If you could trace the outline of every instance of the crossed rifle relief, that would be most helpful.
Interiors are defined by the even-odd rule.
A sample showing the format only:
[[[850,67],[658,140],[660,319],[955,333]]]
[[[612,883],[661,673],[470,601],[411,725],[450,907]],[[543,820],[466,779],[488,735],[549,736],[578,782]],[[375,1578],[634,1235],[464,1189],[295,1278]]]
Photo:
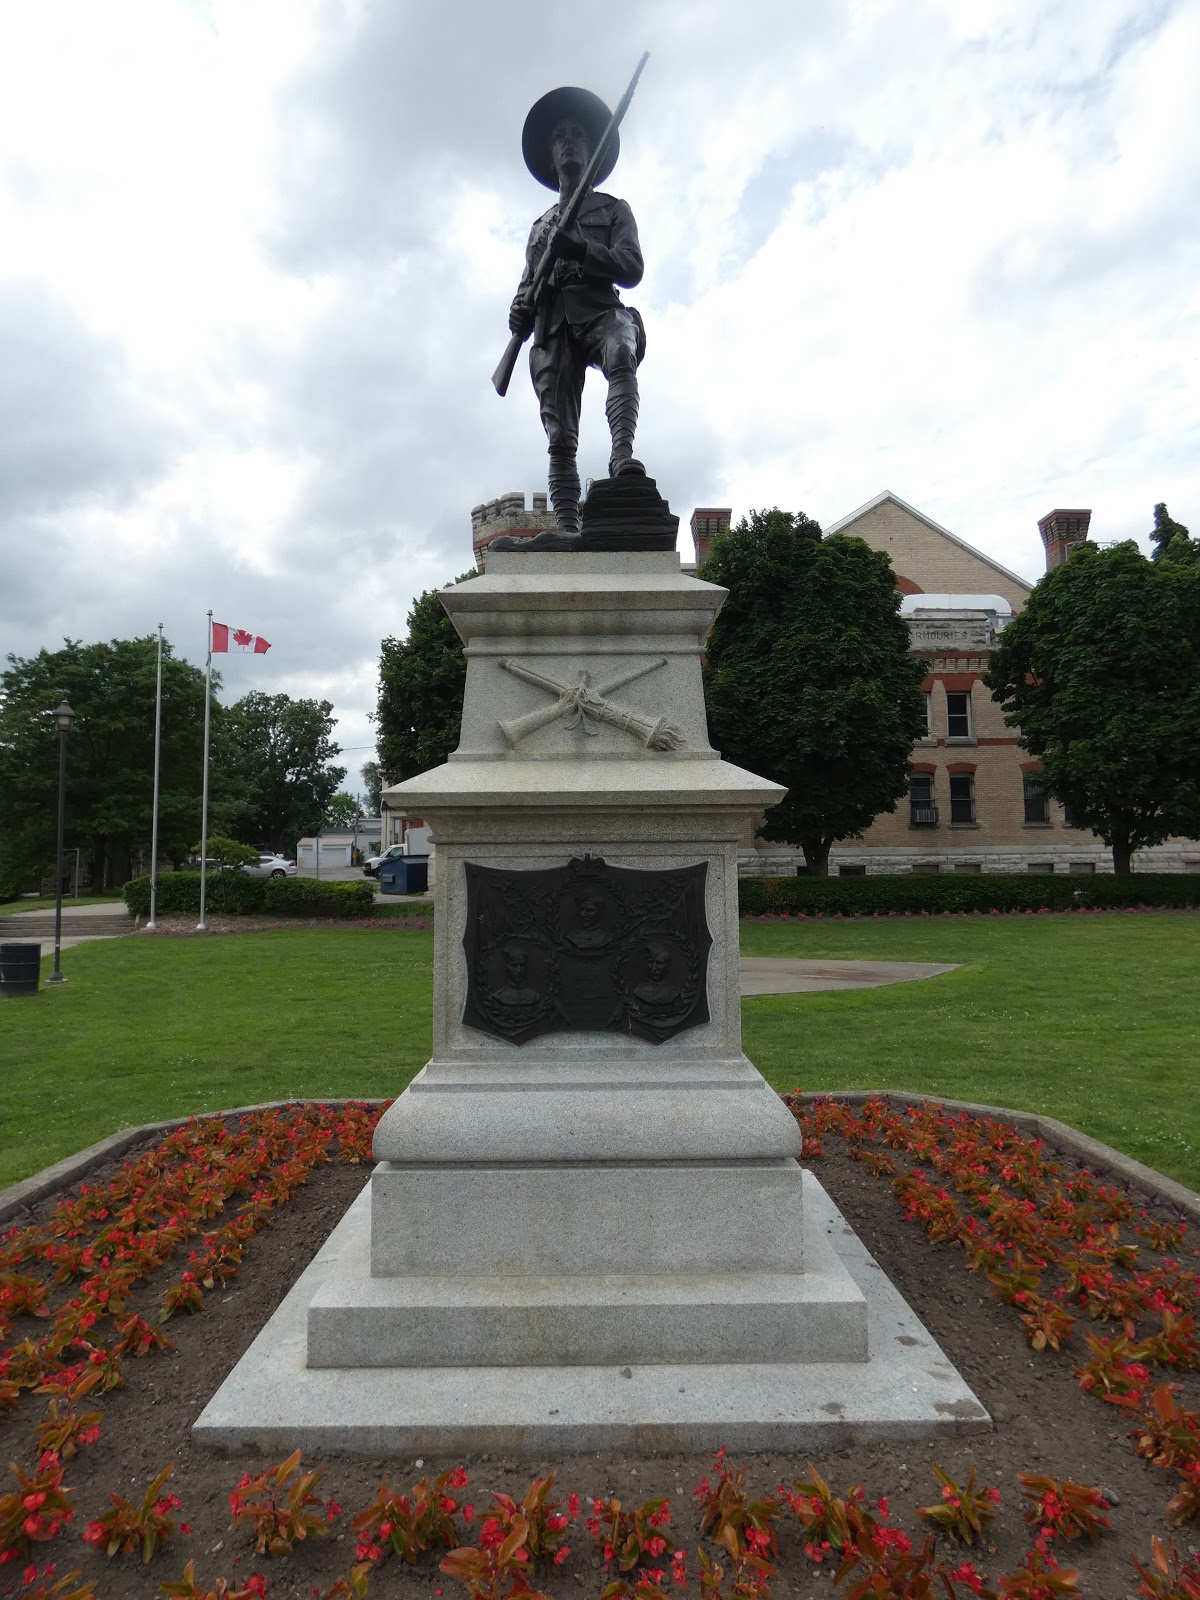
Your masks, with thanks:
[[[593,723],[604,723],[631,734],[648,748],[656,750],[674,750],[686,743],[681,730],[668,722],[665,716],[653,720],[612,704],[606,697],[634,680],[667,665],[667,658],[660,657],[595,687],[591,685],[589,672],[579,668],[573,681],[562,682],[508,659],[500,659],[499,666],[514,676],[554,695],[555,703],[499,724],[511,749],[539,729],[563,718],[569,729],[582,726],[585,733],[594,736],[600,731]]]

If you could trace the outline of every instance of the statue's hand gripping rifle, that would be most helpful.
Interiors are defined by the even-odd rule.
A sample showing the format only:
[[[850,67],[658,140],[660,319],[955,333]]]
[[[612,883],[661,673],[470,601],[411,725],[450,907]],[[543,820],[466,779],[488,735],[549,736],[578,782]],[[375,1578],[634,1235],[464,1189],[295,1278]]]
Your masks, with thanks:
[[[596,176],[631,101],[649,53],[644,52],[639,62],[628,87],[618,104],[584,171],[570,200],[550,234],[534,275],[529,296],[530,306],[535,309],[548,281],[555,262],[553,247],[557,234],[573,227],[585,198],[590,191]],[[491,379],[500,397],[506,395],[520,350],[528,334],[514,333]]]

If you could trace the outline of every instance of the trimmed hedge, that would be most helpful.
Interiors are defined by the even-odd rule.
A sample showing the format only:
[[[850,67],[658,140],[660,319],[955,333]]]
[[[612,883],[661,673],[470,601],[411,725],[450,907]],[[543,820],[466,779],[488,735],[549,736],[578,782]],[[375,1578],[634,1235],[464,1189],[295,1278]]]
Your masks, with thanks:
[[[963,874],[949,873],[815,878],[805,876],[740,879],[739,908],[743,915],[919,913],[1049,910],[1070,910],[1078,904],[1094,907],[1166,906],[1170,908],[1200,906],[1200,874],[1140,873],[1126,876],[1040,873],[1018,874]]]
[[[208,873],[206,909],[215,913],[235,915],[265,912],[282,916],[329,917],[341,919],[372,917],[374,906],[374,888],[368,881],[332,882],[310,879],[286,878],[263,880],[237,870]],[[197,871],[161,874],[157,878],[156,913],[199,913],[200,875]],[[147,876],[130,881],[124,888],[125,903],[132,914],[148,915],[151,879]]]
[[[266,883],[237,870],[211,872],[207,874],[206,910],[228,914],[247,914],[263,910]],[[200,913],[200,872],[175,872],[157,875],[156,913]],[[126,883],[123,892],[126,905],[131,914],[149,915],[151,877],[147,875]]]
[[[280,878],[265,881],[265,909],[273,914],[343,918],[371,918],[374,910],[374,885],[366,880],[331,882],[314,879]]]

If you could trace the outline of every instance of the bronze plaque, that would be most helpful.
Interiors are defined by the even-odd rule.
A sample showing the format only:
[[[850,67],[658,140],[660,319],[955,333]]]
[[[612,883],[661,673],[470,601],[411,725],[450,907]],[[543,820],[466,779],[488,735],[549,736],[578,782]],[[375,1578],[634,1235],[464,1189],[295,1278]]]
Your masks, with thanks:
[[[463,1023],[519,1045],[553,1031],[612,1031],[632,1034],[655,1043],[708,1021],[707,966],[711,937],[705,914],[706,861],[670,870],[640,870],[612,866],[590,854],[559,868],[527,870],[496,869],[466,862],[467,922],[464,938],[468,980]]]

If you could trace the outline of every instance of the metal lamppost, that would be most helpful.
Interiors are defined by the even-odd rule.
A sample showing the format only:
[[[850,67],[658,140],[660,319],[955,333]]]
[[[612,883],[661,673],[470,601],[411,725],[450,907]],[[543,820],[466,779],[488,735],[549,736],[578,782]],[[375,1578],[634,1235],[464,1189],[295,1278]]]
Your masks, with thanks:
[[[65,796],[67,736],[73,727],[75,715],[65,698],[53,713],[54,722],[59,734],[59,769],[56,868],[55,944],[53,973],[46,980],[48,984],[59,984],[67,981],[60,971],[63,856],[64,852]]]

